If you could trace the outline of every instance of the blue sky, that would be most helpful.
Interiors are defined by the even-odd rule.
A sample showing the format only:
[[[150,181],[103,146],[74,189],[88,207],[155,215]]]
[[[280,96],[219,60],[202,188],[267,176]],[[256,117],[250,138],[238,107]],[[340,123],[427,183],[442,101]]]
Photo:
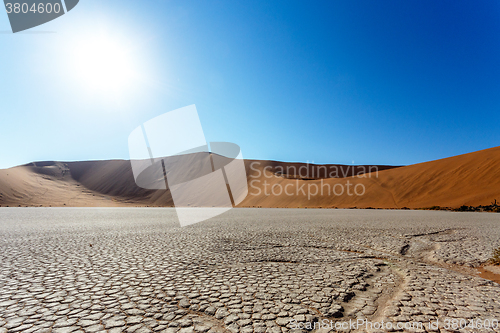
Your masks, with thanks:
[[[11,34],[7,14],[0,14],[0,169],[38,160],[76,160],[128,158],[127,138],[131,131],[142,123],[162,113],[195,103],[208,141],[227,141],[239,144],[245,158],[324,163],[365,164],[411,164],[470,152],[500,145],[500,1],[273,1],[173,1],[81,0],[79,5],[63,17],[23,33]],[[101,59],[100,45],[112,45],[112,65],[125,71],[122,77],[112,79],[92,74],[97,65],[87,59]]]

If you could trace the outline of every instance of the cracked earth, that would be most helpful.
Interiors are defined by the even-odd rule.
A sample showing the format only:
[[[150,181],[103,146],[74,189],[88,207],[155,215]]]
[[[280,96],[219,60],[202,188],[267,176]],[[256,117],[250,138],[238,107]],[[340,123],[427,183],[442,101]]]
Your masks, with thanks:
[[[373,322],[422,322],[424,326],[406,330],[413,332],[500,332],[500,329],[482,329],[467,327],[457,330],[443,326],[446,320],[500,320],[500,284],[481,278],[477,269],[488,261],[494,248],[500,246],[500,214],[416,211],[278,209],[236,209],[205,222],[183,228],[178,227],[174,209],[130,208],[0,208],[0,333],[13,332],[301,332],[293,325],[327,321],[331,323],[362,319]],[[441,323],[437,329],[427,323],[437,320]],[[348,329],[344,331],[378,331],[374,329]],[[330,328],[318,328],[318,332],[328,332]]]

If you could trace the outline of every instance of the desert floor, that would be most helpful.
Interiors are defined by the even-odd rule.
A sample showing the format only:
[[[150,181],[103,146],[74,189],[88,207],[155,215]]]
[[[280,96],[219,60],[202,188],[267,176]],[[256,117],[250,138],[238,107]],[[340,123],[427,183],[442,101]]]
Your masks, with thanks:
[[[234,209],[216,218],[184,228],[178,227],[174,208],[0,208],[0,332],[247,332],[288,332],[295,328],[322,323],[321,332],[336,331],[351,320],[349,330],[362,332],[371,331],[364,326],[372,323],[373,331],[388,331],[392,329],[374,329],[382,323],[414,323],[413,332],[435,331],[429,324],[438,321],[439,331],[497,331],[476,328],[479,322],[500,320],[500,284],[481,278],[478,268],[491,257],[493,248],[500,246],[500,214],[429,211],[339,210],[315,209]],[[499,276],[485,272],[481,275],[495,280]],[[467,327],[461,330],[453,329],[453,323]],[[365,323],[353,329],[352,322]],[[418,328],[418,322],[423,323],[423,329]]]

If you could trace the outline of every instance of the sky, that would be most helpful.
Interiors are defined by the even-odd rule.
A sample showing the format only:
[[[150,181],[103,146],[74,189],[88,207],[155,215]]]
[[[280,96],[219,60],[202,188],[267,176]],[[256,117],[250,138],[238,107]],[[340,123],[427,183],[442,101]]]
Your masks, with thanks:
[[[128,136],[137,126],[163,113],[192,104],[196,105],[207,141],[225,141],[239,144],[244,158],[322,163],[407,165],[500,146],[500,2],[496,1],[304,1],[177,1],[82,0],[73,10],[55,20],[21,33],[12,34],[6,12],[0,15],[0,169],[35,161],[59,160],[129,159]]]

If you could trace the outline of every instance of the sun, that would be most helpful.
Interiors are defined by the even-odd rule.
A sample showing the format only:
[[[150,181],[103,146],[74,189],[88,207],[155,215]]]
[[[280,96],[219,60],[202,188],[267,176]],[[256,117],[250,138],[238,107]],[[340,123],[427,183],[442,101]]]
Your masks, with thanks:
[[[137,78],[137,74],[135,70],[135,62],[133,58],[133,50],[123,41],[105,34],[101,34],[90,38],[81,39],[76,42],[74,49],[74,53],[71,60],[74,68],[77,80],[86,88],[94,92],[109,93],[124,93],[134,82]]]

